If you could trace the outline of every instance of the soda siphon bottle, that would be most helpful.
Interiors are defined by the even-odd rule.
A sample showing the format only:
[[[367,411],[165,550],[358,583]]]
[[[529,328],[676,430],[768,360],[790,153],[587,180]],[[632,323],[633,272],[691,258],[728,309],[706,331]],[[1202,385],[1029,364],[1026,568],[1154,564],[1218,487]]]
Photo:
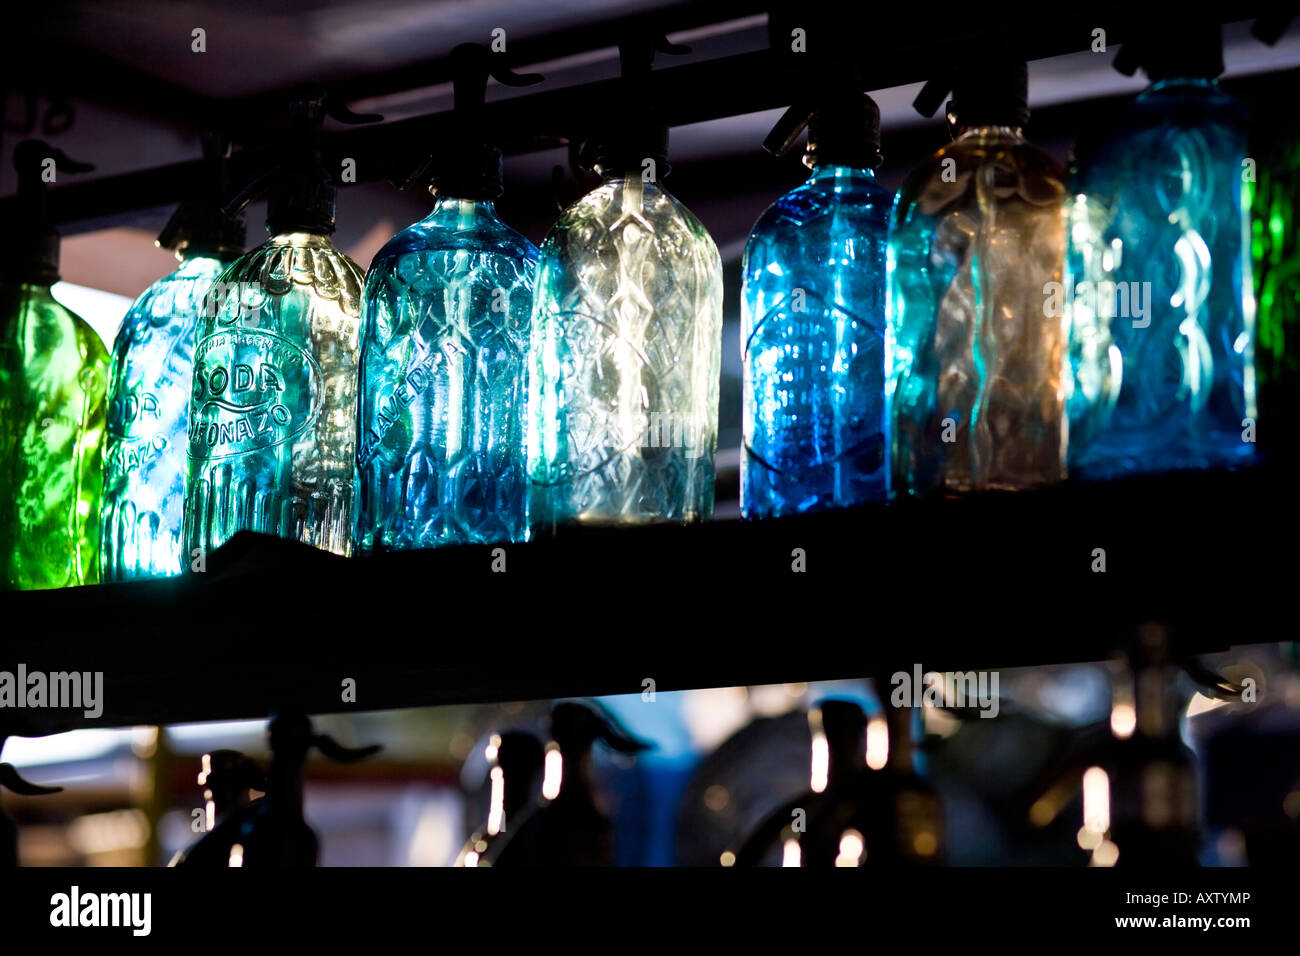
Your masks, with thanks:
[[[1300,195],[1300,123],[1279,123],[1278,118],[1292,115],[1293,93],[1300,78],[1300,70],[1292,70],[1276,78],[1262,96],[1253,101],[1253,120],[1248,137],[1249,175],[1244,175],[1251,217],[1250,245],[1257,312],[1255,353],[1259,412],[1263,426],[1258,442],[1261,454],[1270,460],[1292,460],[1297,452],[1283,429],[1271,428],[1291,406],[1300,384],[1300,216],[1296,216]],[[1277,43],[1294,17],[1289,13],[1277,13],[1257,19],[1251,33],[1269,46]]]
[[[959,64],[952,77],[928,82],[916,104],[922,113],[931,116],[951,89],[948,117],[954,140],[910,174],[897,195],[889,243],[886,356],[891,495],[956,494],[984,490],[1016,490],[1062,480],[1065,466],[1062,377],[1065,318],[1050,313],[1045,299],[1053,283],[1060,285],[1064,247],[1064,169],[1025,139],[1027,76],[1024,63]]]
[[[722,264],[715,244],[698,220],[659,183],[667,173],[667,127],[654,117],[648,83],[653,50],[671,47],[631,40],[621,45],[623,69],[622,96],[609,107],[608,129],[583,147],[583,162],[600,176],[603,183],[563,212],[542,245],[532,319],[528,449],[531,523],[535,528],[566,523],[626,525],[656,522],[688,522],[710,518],[713,510],[721,348]]]
[[[99,577],[99,513],[102,482],[101,459],[109,360],[106,348],[92,327],[53,298],[50,286],[59,280],[59,237],[47,212],[45,188],[61,172],[80,172],[93,167],[71,161],[59,150],[33,139],[18,144],[13,155],[18,177],[18,221],[6,224],[0,247],[0,466],[0,587],[7,589],[42,589],[96,583]]]
[[[1259,437],[1260,450],[1268,457],[1296,454],[1293,445],[1282,430],[1274,430],[1300,387],[1300,214],[1300,124],[1282,132],[1276,129],[1281,110],[1260,111],[1261,124],[1270,127],[1248,154],[1255,162],[1255,177],[1246,181],[1251,218],[1250,244],[1257,315],[1256,364],[1259,409],[1264,430]],[[1291,71],[1288,83],[1278,82],[1278,93],[1295,89],[1300,80],[1300,71]]]
[[[361,552],[525,540],[527,536],[526,385],[530,311],[538,252],[530,241],[497,218],[494,201],[502,193],[502,155],[485,142],[481,115],[488,76],[513,86],[539,81],[492,65],[492,54],[486,47],[465,43],[454,50],[456,134],[447,151],[432,161],[432,213],[389,240],[372,262],[365,284],[359,390],[356,544]]]
[[[1152,84],[1115,118],[1104,136],[1079,145],[1073,178],[1066,285],[1071,315],[1069,351],[1070,469],[1072,476],[1103,479],[1137,473],[1249,463],[1255,452],[1254,314],[1243,169],[1246,157],[1244,114],[1239,104],[1220,89],[1216,77],[1223,71],[1221,29],[1217,24],[1171,25],[1125,42],[1115,66],[1129,75],[1141,66]]]
[[[267,227],[272,238],[240,257],[216,278],[198,327],[190,408],[185,546],[192,565],[242,529],[293,539],[343,556],[351,552],[353,527],[352,502],[356,446],[356,389],[363,271],[333,245],[336,188],[319,152],[319,131],[326,113],[344,121],[360,119],[316,94],[301,97],[291,107],[284,154],[272,172],[246,190],[233,207],[243,206],[260,189],[268,189]]]
[[[187,470],[187,432],[196,328],[212,282],[242,251],[245,233],[242,217],[226,215],[222,209],[225,143],[211,135],[203,141],[208,173],[202,191],[180,206],[156,241],[159,246],[175,251],[180,267],[145,290],[128,311],[114,343],[108,402],[108,426],[104,460],[104,497],[101,515],[101,570],[104,581],[120,581],[177,575],[183,570],[182,532]]]
[[[884,364],[886,245],[893,194],[876,182],[874,170],[880,165],[878,106],[854,87],[813,107],[793,106],[764,145],[773,152],[784,154],[805,124],[810,132],[804,162],[813,172],[806,183],[782,197],[759,218],[748,239],[743,264],[741,345],[744,388],[741,505],[746,518],[777,516],[883,500],[885,492]]]

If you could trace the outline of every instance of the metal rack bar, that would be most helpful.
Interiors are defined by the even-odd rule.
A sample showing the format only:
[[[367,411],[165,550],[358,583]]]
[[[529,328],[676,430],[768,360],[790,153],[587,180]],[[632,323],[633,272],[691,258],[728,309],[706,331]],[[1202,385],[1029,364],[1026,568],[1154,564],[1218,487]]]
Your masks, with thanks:
[[[1124,15],[1112,9],[1075,15],[1055,14],[1051,28],[1020,16],[953,11],[917,32],[911,12],[845,11],[844,34],[864,37],[864,83],[869,91],[925,80],[937,61],[984,44],[1005,54],[1036,59],[1089,49],[1093,29],[1104,25],[1113,44],[1123,37]],[[804,79],[799,60],[779,45],[772,49],[674,66],[668,61],[654,71],[654,80],[664,118],[672,127],[787,106]],[[618,101],[619,82],[604,80],[556,89],[544,89],[487,104],[484,122],[500,133],[500,145],[509,156],[545,149],[586,136],[606,105]],[[157,208],[180,201],[199,164],[187,162],[55,187],[48,198],[52,219],[76,233],[81,222],[100,228],[136,210]],[[356,183],[400,179],[449,131],[452,114],[446,112],[324,135],[323,150],[329,160],[346,157],[356,160]],[[232,138],[246,147],[232,161],[232,179],[249,178],[263,160],[262,132],[246,120],[251,110],[271,108],[275,94],[194,108],[190,99],[165,95],[162,102],[186,104],[190,116],[201,115],[232,132]],[[623,30],[645,25],[645,17],[633,17],[566,34],[520,42],[510,59],[525,68],[531,59],[609,46]],[[428,84],[449,75],[450,60],[442,59],[380,76],[340,84],[344,97],[370,96]],[[684,4],[656,14],[653,23],[668,31],[721,22],[771,5],[731,2],[720,4]],[[801,17],[797,5],[777,5],[770,18],[773,36],[784,38]],[[1245,19],[1248,13],[1220,7],[1223,20]],[[0,199],[0,217],[12,214],[12,198]]]

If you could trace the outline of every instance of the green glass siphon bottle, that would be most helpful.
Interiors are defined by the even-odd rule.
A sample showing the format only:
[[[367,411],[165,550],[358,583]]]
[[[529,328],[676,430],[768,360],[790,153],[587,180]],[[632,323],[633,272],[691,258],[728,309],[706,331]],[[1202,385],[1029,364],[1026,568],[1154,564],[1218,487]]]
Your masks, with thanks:
[[[1278,116],[1291,116],[1289,96],[1300,78],[1300,71],[1291,71],[1288,83],[1279,79],[1273,95],[1256,104],[1255,121],[1249,133],[1249,174],[1245,176],[1246,200],[1250,208],[1250,244],[1256,308],[1255,354],[1259,413],[1263,427],[1259,434],[1260,451],[1271,461],[1296,456],[1294,445],[1282,426],[1300,388],[1300,214],[1300,123],[1278,123]]]
[[[98,581],[99,509],[102,482],[101,445],[105,428],[105,396],[109,366],[108,350],[92,327],[53,298],[50,287],[59,279],[59,238],[47,214],[45,186],[61,173],[90,170],[42,141],[20,142],[13,153],[18,176],[18,222],[7,224],[0,246],[0,501],[0,587],[8,589],[46,589],[94,583]]]

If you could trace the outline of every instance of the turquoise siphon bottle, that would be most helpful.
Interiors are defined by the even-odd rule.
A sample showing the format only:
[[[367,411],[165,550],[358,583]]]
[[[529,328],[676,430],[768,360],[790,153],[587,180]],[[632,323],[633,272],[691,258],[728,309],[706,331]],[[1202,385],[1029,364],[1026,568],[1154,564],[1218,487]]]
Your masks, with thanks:
[[[1064,168],[1023,137],[1028,116],[1025,63],[994,62],[957,64],[951,75],[927,83],[916,103],[922,113],[931,116],[951,89],[947,113],[954,140],[911,173],[899,191],[893,215],[888,252],[886,396],[891,495],[955,495],[984,490],[1017,490],[1062,480],[1065,467],[1062,367],[1066,319],[1049,308],[1048,291],[1061,284],[1064,249]]]
[[[764,145],[775,154],[786,153],[805,124],[809,132],[804,163],[813,171],[807,182],[785,195],[761,215],[748,238],[742,268],[743,457],[741,463],[741,507],[746,518],[778,516],[883,500],[885,494],[884,357],[887,234],[894,195],[876,181],[875,170],[881,163],[878,106],[846,78],[823,92],[817,103],[792,106]]]
[[[563,211],[542,245],[532,317],[528,439],[530,522],[535,529],[569,523],[618,525],[705,520],[713,513],[721,349],[722,277],[718,249],[700,222],[660,184],[667,171],[667,127],[654,115],[649,80],[654,49],[673,50],[662,43],[627,41],[620,46],[623,70],[619,97],[607,106],[604,132],[583,146],[583,163],[599,175],[602,184]]]
[[[104,464],[104,489],[101,513],[101,575],[108,583],[181,574],[185,564],[182,542],[185,483],[188,469],[187,438],[195,337],[202,309],[213,281],[242,251],[245,233],[242,217],[225,215],[222,205],[225,182],[225,142],[216,135],[204,136],[206,176],[193,196],[180,206],[156,241],[159,246],[175,251],[181,266],[152,285],[131,306],[117,335],[112,354]]]
[[[102,482],[101,459],[109,365],[108,352],[94,328],[54,299],[50,288],[59,278],[59,238],[47,209],[46,186],[60,174],[90,170],[44,142],[30,140],[19,143],[13,153],[18,182],[15,221],[6,223],[0,239],[0,445],[0,589],[45,589],[97,583],[99,576],[99,513]]]
[[[319,152],[319,132],[326,114],[345,121],[365,120],[327,102],[323,93],[299,97],[290,108],[288,128],[280,131],[283,154],[271,172],[253,183],[229,208],[241,208],[261,189],[268,191],[267,241],[240,257],[215,279],[199,323],[195,349],[188,436],[189,465],[185,514],[185,546],[192,567],[201,567],[207,555],[242,529],[279,536],[342,555],[350,554],[353,534],[352,498],[356,448],[357,368],[363,271],[334,246],[336,188]]]
[[[1243,107],[1220,89],[1216,78],[1223,71],[1221,27],[1170,23],[1126,41],[1115,61],[1121,72],[1145,71],[1152,84],[1113,118],[1102,135],[1085,139],[1077,148],[1070,205],[1066,288],[1071,315],[1069,358],[1070,473],[1079,478],[1106,479],[1130,474],[1249,463],[1255,454],[1254,300],[1251,277],[1246,164],[1246,125]]]
[[[432,163],[431,190],[436,201],[430,215],[394,236],[375,256],[365,282],[359,388],[356,512],[356,545],[361,552],[520,541],[527,539],[526,384],[530,313],[538,253],[532,242],[499,220],[493,203],[502,192],[502,153],[486,143],[481,114],[488,77],[517,86],[540,80],[539,76],[519,76],[492,64],[494,54],[481,45],[463,44],[453,49],[456,133]]]

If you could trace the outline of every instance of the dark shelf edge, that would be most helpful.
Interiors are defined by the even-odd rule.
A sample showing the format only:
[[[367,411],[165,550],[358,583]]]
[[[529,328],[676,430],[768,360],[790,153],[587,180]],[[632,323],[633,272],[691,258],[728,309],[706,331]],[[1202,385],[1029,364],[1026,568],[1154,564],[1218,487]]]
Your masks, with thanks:
[[[1144,625],[1162,626],[1179,655],[1190,656],[1279,639],[1277,623],[1295,619],[1290,597],[1300,562],[1274,538],[1297,524],[1296,496],[1289,491],[1290,467],[1279,464],[1235,472],[1179,474],[951,500],[910,502],[765,521],[617,529],[564,529],[554,537],[504,547],[508,570],[497,574],[493,546],[460,547],[345,560],[292,542],[245,533],[209,556],[208,572],[164,581],[0,594],[0,618],[9,622],[0,669],[103,671],[107,711],[98,720],[56,711],[0,709],[0,728],[27,734],[79,727],[261,717],[277,706],[322,712],[640,692],[647,677],[661,690],[868,676],[903,669],[970,670],[1104,660],[1125,647]],[[341,681],[358,681],[358,702],[342,702]],[[1108,553],[1106,573],[1091,570],[1098,545]],[[806,554],[805,572],[791,570],[795,548]]]

